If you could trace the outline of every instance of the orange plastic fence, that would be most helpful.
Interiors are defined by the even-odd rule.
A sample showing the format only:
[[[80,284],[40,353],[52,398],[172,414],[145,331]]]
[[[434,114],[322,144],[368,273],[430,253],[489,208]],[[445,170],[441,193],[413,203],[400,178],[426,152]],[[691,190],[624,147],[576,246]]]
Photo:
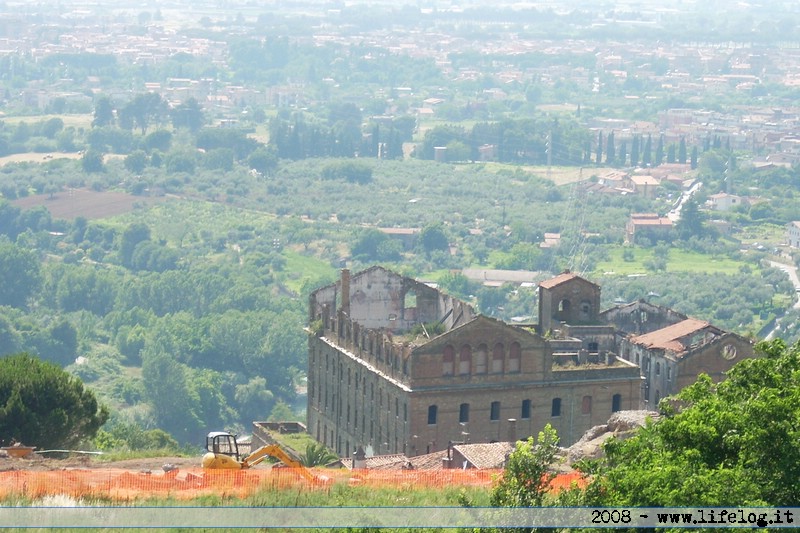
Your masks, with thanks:
[[[400,470],[365,470],[357,471],[318,469],[313,472],[318,481],[311,483],[289,468],[206,471],[201,469],[177,470],[166,472],[134,472],[122,470],[102,469],[43,471],[14,471],[0,472],[0,499],[15,496],[34,498],[58,495],[87,499],[95,498],[119,502],[155,497],[170,497],[181,500],[188,500],[207,495],[244,498],[262,489],[275,489],[292,487],[304,490],[323,490],[335,483],[382,487],[388,486],[434,488],[449,486],[483,486],[489,488],[501,474],[502,470],[450,470],[428,471]],[[554,490],[565,488],[574,483],[583,484],[580,474],[558,476],[552,485]]]

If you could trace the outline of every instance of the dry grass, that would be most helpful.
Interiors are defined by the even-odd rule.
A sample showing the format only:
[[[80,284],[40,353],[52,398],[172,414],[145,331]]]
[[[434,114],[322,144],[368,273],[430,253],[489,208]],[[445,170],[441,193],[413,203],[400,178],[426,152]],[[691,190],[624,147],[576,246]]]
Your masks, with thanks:
[[[28,162],[35,163],[42,163],[58,159],[79,159],[83,155],[79,153],[34,153],[31,152],[27,153],[13,154],[8,156],[0,157],[0,166],[8,164]]]
[[[30,124],[44,122],[53,118],[60,118],[63,122],[65,127],[85,128],[89,129],[94,118],[92,114],[51,114],[35,115],[13,116],[6,116],[0,113],[0,120],[9,125],[15,125],[24,122]]]

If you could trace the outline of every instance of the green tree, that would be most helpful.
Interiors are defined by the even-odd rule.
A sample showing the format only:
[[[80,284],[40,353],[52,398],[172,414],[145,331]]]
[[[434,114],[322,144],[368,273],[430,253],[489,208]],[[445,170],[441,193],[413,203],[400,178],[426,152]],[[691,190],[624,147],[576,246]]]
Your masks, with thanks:
[[[109,414],[107,408],[99,404],[93,393],[85,388],[80,380],[60,369],[57,365],[42,361],[26,353],[21,353],[0,359],[0,435],[43,449],[64,448],[74,448],[85,440],[93,438],[101,426],[106,422]]]
[[[121,127],[129,130],[138,127],[143,135],[145,135],[149,126],[153,123],[160,123],[168,114],[168,103],[157,93],[144,93],[136,96],[120,110],[119,118]]]
[[[664,155],[664,135],[660,135],[658,141],[655,153],[655,157],[653,162],[654,166],[658,166],[663,163]]]
[[[126,169],[135,174],[141,174],[147,166],[147,154],[142,150],[137,150],[125,157],[123,163]]]
[[[121,235],[119,250],[120,261],[123,266],[131,266],[135,249],[139,243],[150,240],[150,229],[145,223],[135,223],[128,226]]]
[[[615,137],[613,131],[608,134],[607,138],[606,147],[606,164],[610,166],[614,165],[616,162],[616,158]]]
[[[265,420],[269,415],[274,405],[274,395],[267,387],[267,381],[263,376],[252,377],[247,383],[240,384],[235,386],[234,398],[236,402],[240,420],[258,421]]]
[[[90,173],[102,172],[104,170],[103,155],[102,153],[96,150],[90,149],[84,153],[81,159],[81,164],[84,171]]]
[[[680,212],[680,218],[676,224],[676,229],[680,238],[685,240],[693,236],[702,236],[704,232],[704,227],[703,223],[705,218],[703,214],[699,210],[697,202],[692,196],[683,205]]]
[[[198,399],[190,382],[192,371],[176,360],[176,347],[163,343],[154,343],[146,346],[142,351],[142,377],[146,393],[150,401],[156,425],[175,436],[180,442],[192,442],[199,439],[205,424],[198,416]]]
[[[202,109],[198,101],[193,97],[177,106],[171,113],[172,123],[175,128],[186,128],[195,133],[201,129],[205,123],[205,117]]]
[[[548,423],[539,434],[535,442],[533,436],[524,441],[517,442],[515,449],[510,455],[501,478],[492,491],[490,498],[490,505],[497,507],[537,507],[542,505],[550,484],[555,475],[552,468],[558,449],[557,444],[558,440],[556,432]]]
[[[42,280],[39,259],[35,252],[11,243],[3,237],[0,241],[0,305],[8,305],[14,307],[22,308],[26,306],[28,298],[32,296],[39,289]]]
[[[247,160],[249,168],[255,170],[264,176],[268,176],[277,167],[278,161],[277,155],[275,154],[274,150],[264,147],[260,147],[251,153]]]
[[[374,228],[368,228],[363,230],[357,235],[356,239],[351,248],[351,254],[356,258],[367,261],[379,259],[379,249],[382,244],[391,238],[386,233]]]
[[[687,150],[686,139],[682,136],[680,140],[678,152],[678,159],[677,159],[679,163],[684,164],[687,162]]]
[[[449,248],[449,240],[441,223],[434,223],[426,226],[420,231],[419,244],[422,250],[427,254],[429,254],[435,251],[447,251]]]
[[[163,129],[159,129],[146,135],[142,141],[142,146],[147,153],[152,153],[153,151],[168,152],[170,149],[172,142],[172,132]]]
[[[646,426],[633,437],[623,441],[612,439],[605,447],[606,459],[594,465],[594,480],[590,488],[597,505],[666,506],[791,506],[800,499],[800,389],[800,344],[787,347],[782,339],[758,343],[755,351],[762,357],[743,360],[729,371],[725,380],[715,385],[707,375],[701,375],[696,382],[679,393],[673,401],[668,399],[661,402],[663,418]]]
[[[112,101],[108,96],[100,96],[95,103],[94,116],[92,127],[101,127],[113,125],[114,119],[114,113]]]

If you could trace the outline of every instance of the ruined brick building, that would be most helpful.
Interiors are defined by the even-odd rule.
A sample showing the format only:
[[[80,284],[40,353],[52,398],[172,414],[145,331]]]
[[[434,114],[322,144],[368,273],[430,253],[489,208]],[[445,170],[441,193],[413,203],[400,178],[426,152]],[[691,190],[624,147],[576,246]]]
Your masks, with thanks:
[[[574,442],[589,428],[607,420],[612,411],[639,408],[642,383],[637,366],[614,357],[612,353],[590,354],[563,344],[555,354],[553,345],[533,327],[510,326],[498,320],[476,314],[470,306],[427,285],[375,266],[352,276],[346,269],[337,283],[317,290],[310,297],[309,321],[308,432],[342,456],[348,456],[361,445],[375,453],[403,453],[412,456],[446,448],[449,442],[484,442],[513,440],[535,434],[548,422],[556,428],[564,445]],[[597,298],[591,313],[597,314]]]
[[[656,408],[661,398],[674,394],[695,381],[697,376],[702,373],[708,374],[714,381],[720,381],[732,366],[742,359],[754,356],[753,343],[740,335],[720,329],[707,322],[687,317],[670,309],[640,301],[611,308],[600,315],[602,320],[613,325],[618,330],[617,352],[621,357],[639,366],[644,379],[642,398],[645,408]]]
[[[401,453],[410,457],[444,449],[451,443],[509,441],[537,434],[548,422],[558,431],[561,445],[573,444],[587,429],[605,422],[614,411],[652,407],[657,395],[663,397],[690,383],[701,369],[717,377],[739,359],[753,354],[747,340],[642,301],[600,312],[600,286],[567,272],[539,284],[539,321],[538,325],[514,326],[476,313],[468,304],[422,283],[375,266],[354,275],[343,269],[340,281],[311,293],[309,307],[308,432],[343,457],[349,457],[360,445],[370,454]]]

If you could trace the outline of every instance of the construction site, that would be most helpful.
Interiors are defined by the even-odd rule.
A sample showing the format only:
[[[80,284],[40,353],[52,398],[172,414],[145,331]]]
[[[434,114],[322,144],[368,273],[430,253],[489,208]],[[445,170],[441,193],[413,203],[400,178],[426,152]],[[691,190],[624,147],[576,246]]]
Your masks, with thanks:
[[[280,443],[280,435],[306,430],[300,423],[254,423],[254,434],[239,444],[235,435],[222,431],[210,432],[206,438],[204,456],[160,457],[107,461],[100,455],[75,452],[62,454],[60,458],[49,457],[26,446],[5,447],[0,452],[0,501],[42,502],[54,497],[65,497],[67,502],[101,502],[113,505],[145,504],[155,501],[195,502],[210,498],[219,503],[241,500],[261,494],[275,494],[283,490],[299,495],[329,494],[346,488],[381,489],[408,491],[455,489],[471,489],[489,492],[500,477],[509,455],[514,449],[513,442],[477,443],[452,443],[445,449],[429,454],[407,457],[402,454],[367,455],[360,451],[350,459],[338,459],[324,466],[308,467],[301,464],[298,454]],[[571,447],[560,450],[558,463],[553,465],[554,478],[549,489],[555,492],[572,487],[585,487],[589,481],[569,466],[577,460],[597,456],[604,441],[612,436],[623,438],[655,414],[642,411],[625,411],[614,414],[607,423],[596,427]]]

